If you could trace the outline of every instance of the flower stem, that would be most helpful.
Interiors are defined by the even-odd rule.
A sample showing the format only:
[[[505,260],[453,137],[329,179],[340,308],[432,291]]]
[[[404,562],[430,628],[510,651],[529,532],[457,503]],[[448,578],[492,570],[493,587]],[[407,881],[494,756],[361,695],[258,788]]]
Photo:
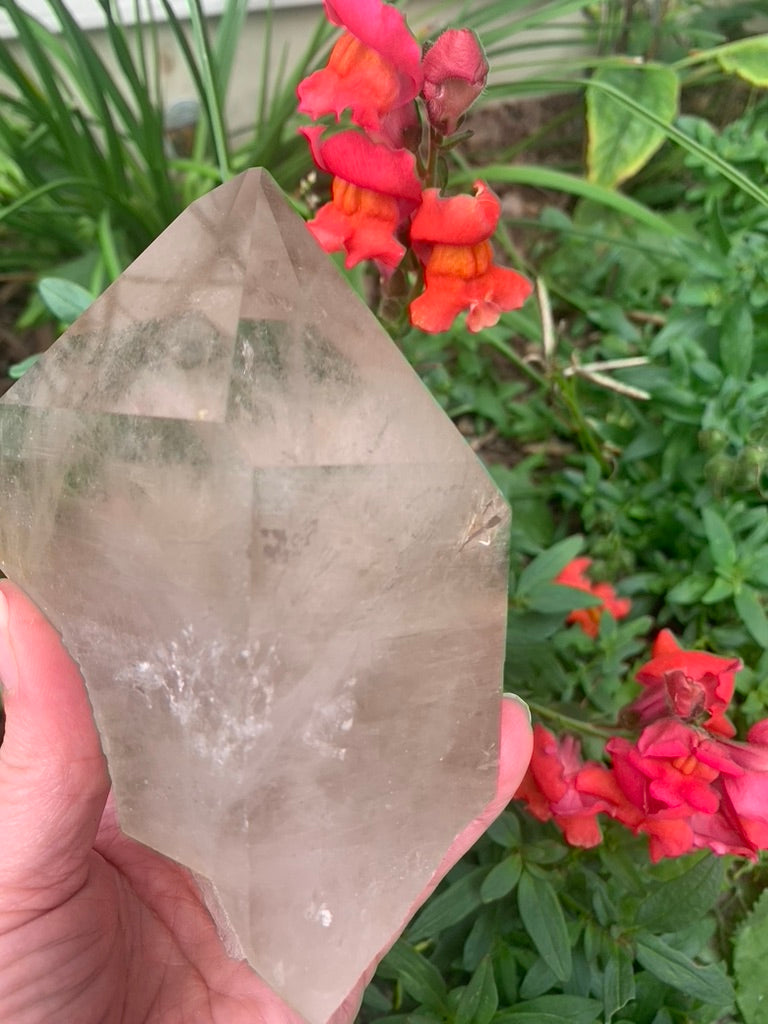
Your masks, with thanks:
[[[566,730],[596,737],[604,740],[618,735],[629,734],[624,730],[619,729],[615,726],[604,726],[594,725],[582,720],[574,718],[552,708],[527,700],[527,704],[534,714],[557,725]]]
[[[581,411],[573,391],[572,378],[567,378],[558,374],[555,379],[561,397],[573,419],[573,424],[576,434],[580,439],[583,447],[593,455],[604,473],[609,472],[611,467],[595,437],[594,431],[590,427]]]
[[[491,335],[487,334],[482,339],[484,343],[493,347],[536,383],[545,390],[549,387],[546,378],[535,370],[509,345],[500,339],[495,338]]]

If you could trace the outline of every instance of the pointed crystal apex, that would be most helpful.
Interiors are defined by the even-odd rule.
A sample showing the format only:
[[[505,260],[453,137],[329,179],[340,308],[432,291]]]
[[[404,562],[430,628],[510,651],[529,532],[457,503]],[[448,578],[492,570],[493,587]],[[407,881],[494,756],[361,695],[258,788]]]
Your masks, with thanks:
[[[209,879],[252,967],[312,1024],[325,1022],[398,929],[450,843],[493,795],[506,609],[506,507],[488,476],[374,318],[327,259],[265,171],[250,171],[192,204],[0,402],[0,556],[3,567],[47,612],[81,666],[109,764],[122,826],[128,833]]]

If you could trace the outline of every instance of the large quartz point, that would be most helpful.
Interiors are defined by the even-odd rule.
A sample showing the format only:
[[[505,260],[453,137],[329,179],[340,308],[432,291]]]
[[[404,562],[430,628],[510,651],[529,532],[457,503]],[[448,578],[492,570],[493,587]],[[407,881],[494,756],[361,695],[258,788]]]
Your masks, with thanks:
[[[309,1021],[319,1024],[340,1004],[364,968],[392,941],[450,843],[494,794],[505,620],[507,508],[485,471],[363,303],[354,295],[265,171],[250,170],[193,204],[151,245],[0,402],[0,558],[3,568],[47,613],[82,670],[110,768],[123,830],[209,879],[223,919],[254,969]]]

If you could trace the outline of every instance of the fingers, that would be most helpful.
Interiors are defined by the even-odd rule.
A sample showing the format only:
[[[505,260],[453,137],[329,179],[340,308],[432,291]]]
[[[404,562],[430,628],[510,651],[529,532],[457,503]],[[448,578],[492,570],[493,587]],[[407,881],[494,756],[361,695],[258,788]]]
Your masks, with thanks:
[[[0,752],[0,886],[23,886],[26,875],[39,887],[65,883],[80,884],[75,877],[93,843],[109,785],[106,767],[82,679],[52,626],[16,586],[7,581],[0,582],[0,673],[6,717],[6,732]]]
[[[531,757],[533,742],[530,712],[525,702],[515,695],[505,694],[502,700],[500,726],[499,763],[496,794],[475,820],[456,837],[424,890],[408,912],[407,919],[410,919],[431,894],[447,873],[474,844],[504,809],[515,794],[525,774]],[[354,1018],[365,988],[373,976],[379,959],[386,953],[386,947],[330,1019],[327,1024],[346,1024]]]
[[[424,902],[445,875],[474,844],[504,809],[516,792],[525,774],[531,757],[533,741],[530,714],[527,705],[515,695],[505,694],[502,700],[499,751],[499,763],[496,794],[479,816],[456,837],[431,879],[425,892],[420,896],[417,906]]]

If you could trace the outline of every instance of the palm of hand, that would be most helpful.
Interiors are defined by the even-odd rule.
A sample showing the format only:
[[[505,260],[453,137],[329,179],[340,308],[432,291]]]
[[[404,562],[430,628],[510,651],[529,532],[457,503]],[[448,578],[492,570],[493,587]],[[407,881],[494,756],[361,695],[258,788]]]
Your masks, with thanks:
[[[192,877],[181,867],[121,834],[109,796],[108,774],[82,681],[53,628],[17,589],[5,582],[0,585],[0,676],[7,719],[6,734],[0,749],[0,1024],[299,1024],[300,1019],[243,962],[230,959]],[[486,810],[454,841],[413,911],[505,806],[525,774],[532,746],[529,716],[522,702],[503,701],[498,792]],[[328,1024],[346,1024],[353,1016],[371,967]]]
[[[246,1024],[254,1021],[287,1024],[299,1020],[244,963],[229,959],[192,879],[184,869],[121,835],[110,804],[106,810],[93,847],[80,864],[43,884],[21,872],[13,888],[3,886],[0,914],[0,1020],[21,1024],[214,1024]]]

